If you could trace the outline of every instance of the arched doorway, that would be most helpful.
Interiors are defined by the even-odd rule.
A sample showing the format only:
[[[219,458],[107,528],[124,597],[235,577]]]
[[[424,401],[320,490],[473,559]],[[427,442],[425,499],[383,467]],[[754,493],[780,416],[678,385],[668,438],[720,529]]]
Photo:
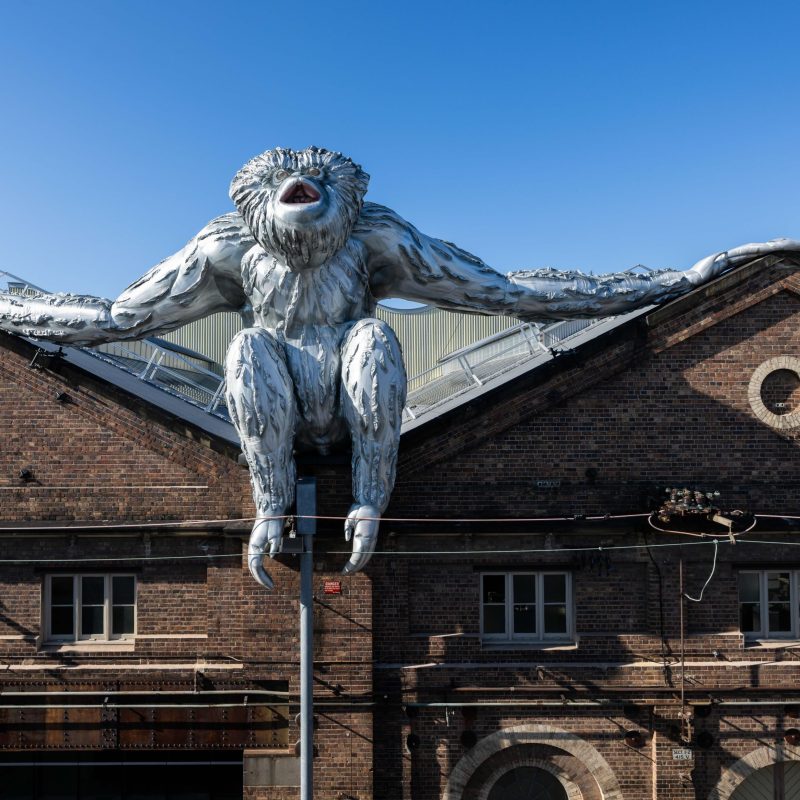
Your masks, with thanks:
[[[717,785],[708,796],[708,800],[755,800],[783,798],[789,800],[800,796],[800,773],[797,768],[800,763],[800,748],[778,743],[755,749],[726,768]]]
[[[729,800],[793,800],[800,797],[800,761],[781,761],[753,771],[735,790]]]
[[[513,790],[546,788],[552,795],[541,794],[543,800],[597,800],[623,800],[620,786],[612,770],[601,754],[585,739],[554,726],[533,724],[515,726],[498,731],[482,739],[459,760],[451,772],[441,800],[505,800],[504,788],[512,789],[501,782],[505,776],[519,769],[535,769],[537,772],[521,772],[507,778],[513,787],[514,780],[519,784]],[[535,794],[508,794],[509,800],[536,798],[540,796]],[[538,779],[539,787],[534,780],[527,788],[523,781],[525,777]],[[541,777],[541,772],[549,773],[549,778]],[[550,779],[559,783],[560,791]]]
[[[538,767],[528,766],[522,766],[507,771],[497,779],[488,794],[487,800],[568,800],[568,795],[561,782],[557,777],[547,770]]]

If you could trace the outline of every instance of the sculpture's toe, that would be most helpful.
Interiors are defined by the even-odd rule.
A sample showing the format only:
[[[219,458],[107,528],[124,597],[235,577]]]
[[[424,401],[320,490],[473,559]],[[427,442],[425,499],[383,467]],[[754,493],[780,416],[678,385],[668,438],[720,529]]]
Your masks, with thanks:
[[[248,565],[250,573],[257,582],[269,589],[274,589],[274,582],[263,566],[263,561],[267,554],[272,558],[280,551],[284,525],[284,518],[263,518],[256,521],[250,536],[248,547]]]
[[[353,551],[350,558],[343,568],[342,573],[347,574],[362,570],[369,561],[376,548],[380,518],[380,510],[373,506],[355,504],[351,509],[345,522],[345,537],[347,541],[353,540]]]

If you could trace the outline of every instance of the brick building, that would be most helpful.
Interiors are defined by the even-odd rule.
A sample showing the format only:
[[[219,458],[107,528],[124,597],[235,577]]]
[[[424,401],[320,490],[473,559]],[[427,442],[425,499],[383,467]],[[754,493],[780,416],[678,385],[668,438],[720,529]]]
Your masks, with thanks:
[[[316,797],[425,800],[727,798],[800,797],[800,552],[793,515],[800,513],[800,472],[795,455],[800,424],[800,261],[770,256],[747,265],[678,301],[594,327],[568,352],[522,364],[407,423],[403,434],[397,484],[376,555],[364,574],[341,580],[341,593],[326,594],[346,558],[339,520],[321,520],[316,547]],[[37,348],[22,338],[0,338],[0,408],[5,425],[0,453],[0,778],[13,797],[94,797],[124,774],[117,797],[295,798],[298,576],[292,555],[274,564],[275,592],[266,593],[247,576],[242,545],[252,511],[247,476],[228,428],[82,363],[79,350],[31,364]],[[720,492],[719,506],[736,522],[734,544],[722,528],[648,517],[675,485]],[[318,477],[320,515],[341,518],[349,505],[348,455],[301,462],[301,472]]]

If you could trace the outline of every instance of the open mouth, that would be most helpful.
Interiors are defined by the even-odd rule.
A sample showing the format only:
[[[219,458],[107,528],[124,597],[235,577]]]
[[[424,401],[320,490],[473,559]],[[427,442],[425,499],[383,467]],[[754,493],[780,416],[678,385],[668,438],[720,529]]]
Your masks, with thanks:
[[[320,198],[320,193],[310,184],[303,181],[298,181],[287,188],[280,198],[280,202],[288,204],[308,204],[317,202]]]

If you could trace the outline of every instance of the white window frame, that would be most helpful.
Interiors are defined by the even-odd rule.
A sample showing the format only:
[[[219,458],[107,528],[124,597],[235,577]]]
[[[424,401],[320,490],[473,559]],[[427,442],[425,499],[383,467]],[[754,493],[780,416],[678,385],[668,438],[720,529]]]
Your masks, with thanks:
[[[573,642],[575,638],[573,586],[572,573],[564,570],[518,570],[516,571],[485,571],[480,573],[479,583],[480,623],[481,640],[488,644],[504,642],[533,643],[564,643]],[[536,633],[514,633],[513,628],[514,605],[513,596],[513,580],[514,576],[535,576]],[[566,632],[546,633],[544,629],[544,577],[552,575],[565,576]],[[484,614],[483,583],[485,576],[505,576],[505,633],[484,633]]]
[[[800,579],[800,570],[782,569],[776,566],[776,568],[762,569],[742,569],[737,572],[737,610],[739,615],[737,623],[741,629],[741,606],[743,602],[740,596],[739,576],[745,574],[755,574],[759,576],[760,629],[756,631],[741,631],[746,640],[767,640],[796,639],[800,638],[800,610],[798,606]],[[791,631],[769,632],[768,575],[777,573],[789,573],[790,577],[789,584],[790,588],[789,599]]]
[[[126,573],[108,573],[88,572],[86,573],[53,573],[45,575],[43,594],[43,619],[44,641],[55,644],[106,642],[130,641],[135,638],[138,624],[138,582],[136,574]],[[88,577],[100,577],[104,578],[103,617],[103,632],[99,634],[83,634],[81,630],[82,614],[82,579]],[[52,605],[52,581],[54,579],[72,578],[73,586],[72,592],[73,602],[73,634],[53,634],[51,613]],[[132,633],[112,634],[113,612],[113,578],[132,578],[134,583],[133,606],[134,625]]]

